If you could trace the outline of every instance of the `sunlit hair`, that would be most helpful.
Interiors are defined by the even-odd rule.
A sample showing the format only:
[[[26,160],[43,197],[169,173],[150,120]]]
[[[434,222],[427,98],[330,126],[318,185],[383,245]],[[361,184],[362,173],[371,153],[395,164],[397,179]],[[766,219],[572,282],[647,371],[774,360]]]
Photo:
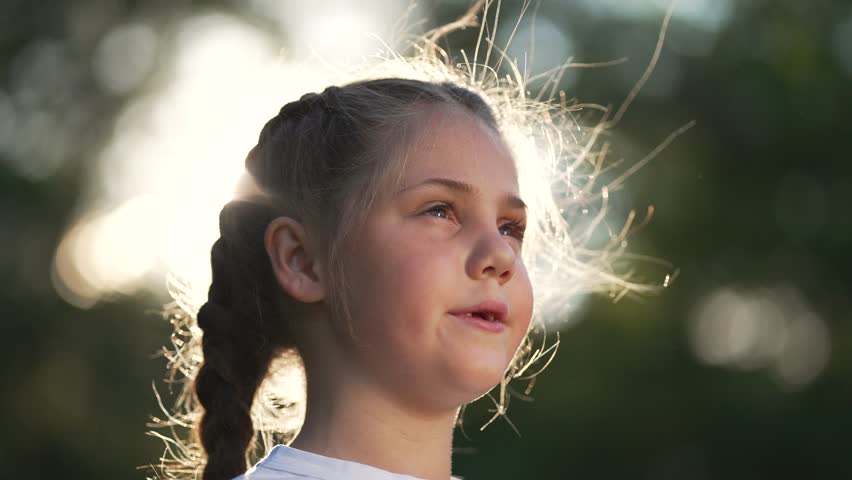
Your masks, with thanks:
[[[548,343],[545,319],[568,316],[580,295],[603,291],[616,300],[630,293],[646,294],[658,291],[672,281],[674,271],[657,280],[637,277],[631,266],[638,257],[626,252],[627,238],[635,229],[633,211],[619,228],[612,229],[606,214],[609,195],[656,151],[623,173],[613,175],[615,165],[606,164],[609,145],[603,134],[618,122],[631,97],[616,110],[569,101],[556,87],[565,65],[550,73],[535,95],[528,91],[530,80],[490,42],[459,64],[437,45],[438,39],[456,29],[474,25],[480,2],[463,17],[415,40],[407,57],[390,50],[380,61],[349,74],[348,80],[288,104],[263,127],[257,144],[246,157],[246,171],[236,198],[223,207],[219,217],[220,236],[211,249],[212,281],[205,301],[190,298],[180,284],[172,283],[175,306],[165,312],[175,328],[168,356],[171,381],[182,384],[173,409],[160,405],[167,418],[155,419],[155,426],[171,428],[171,435],[151,432],[165,441],[166,452],[156,472],[165,478],[196,478],[203,468],[203,480],[231,479],[278,443],[288,443],[297,432],[304,406],[304,385],[298,393],[281,386],[303,367],[287,328],[295,313],[275,279],[262,241],[267,224],[277,216],[292,216],[320,235],[328,258],[332,314],[348,321],[343,246],[383,188],[399,180],[404,164],[404,154],[417,130],[418,113],[435,106],[464,109],[499,135],[512,152],[518,168],[520,193],[529,207],[523,255],[535,293],[532,326],[494,392],[484,396],[494,403],[494,415],[481,429],[502,416],[515,429],[506,414],[510,398],[527,398],[538,374],[552,361],[559,339]],[[520,390],[507,387],[512,382],[527,382]],[[501,66],[514,73],[500,77]],[[602,185],[599,179],[608,175],[613,179]]]

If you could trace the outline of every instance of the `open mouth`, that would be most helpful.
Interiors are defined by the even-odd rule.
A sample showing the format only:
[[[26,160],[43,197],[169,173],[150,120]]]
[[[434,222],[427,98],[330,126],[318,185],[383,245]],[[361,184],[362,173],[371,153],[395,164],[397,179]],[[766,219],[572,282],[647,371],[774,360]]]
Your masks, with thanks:
[[[456,313],[452,315],[461,320],[466,324],[487,332],[496,333],[502,332],[506,326],[502,322],[498,320],[496,316],[490,313],[484,312],[470,312],[466,313]]]
[[[451,312],[455,315],[471,317],[493,322],[505,323],[508,312],[508,307],[505,303],[497,301],[489,300],[472,306]]]
[[[453,316],[466,321],[470,324],[492,332],[497,332],[502,331],[505,326],[508,312],[508,308],[506,304],[498,301],[486,301],[477,305],[459,310],[450,312]]]
[[[463,315],[467,316],[479,318],[489,321],[498,321],[493,313],[485,312],[470,312]]]

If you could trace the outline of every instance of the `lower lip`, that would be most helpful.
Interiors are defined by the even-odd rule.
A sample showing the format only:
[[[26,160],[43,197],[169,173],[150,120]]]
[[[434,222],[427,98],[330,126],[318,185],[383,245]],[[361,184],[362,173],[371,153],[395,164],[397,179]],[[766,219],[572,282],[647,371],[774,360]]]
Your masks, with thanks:
[[[478,317],[466,315],[452,314],[455,317],[471,325],[489,332],[498,333],[504,330],[505,326],[502,322],[486,320]]]

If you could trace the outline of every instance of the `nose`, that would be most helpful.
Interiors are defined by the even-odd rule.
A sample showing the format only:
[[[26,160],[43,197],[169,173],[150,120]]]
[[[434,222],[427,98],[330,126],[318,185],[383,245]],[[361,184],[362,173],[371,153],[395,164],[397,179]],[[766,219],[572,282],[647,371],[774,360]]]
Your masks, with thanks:
[[[501,286],[510,280],[514,273],[516,259],[517,255],[514,248],[509,244],[506,237],[502,235],[493,226],[487,231],[482,233],[476,240],[466,266],[467,272],[470,277],[476,279],[491,277],[496,278]]]

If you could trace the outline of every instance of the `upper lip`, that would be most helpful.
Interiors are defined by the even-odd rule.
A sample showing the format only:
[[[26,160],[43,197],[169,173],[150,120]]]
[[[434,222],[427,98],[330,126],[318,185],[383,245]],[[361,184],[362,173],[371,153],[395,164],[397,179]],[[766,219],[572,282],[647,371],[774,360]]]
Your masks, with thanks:
[[[454,315],[479,314],[491,316],[496,322],[505,323],[507,315],[508,309],[506,304],[502,302],[494,300],[487,300],[470,307],[452,311],[450,313]]]

